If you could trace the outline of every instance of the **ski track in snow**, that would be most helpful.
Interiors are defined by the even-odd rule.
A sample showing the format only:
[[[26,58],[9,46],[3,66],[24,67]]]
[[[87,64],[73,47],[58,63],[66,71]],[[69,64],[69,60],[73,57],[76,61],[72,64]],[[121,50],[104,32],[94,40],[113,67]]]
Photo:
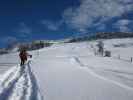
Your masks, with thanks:
[[[43,97],[42,97],[38,87],[36,79],[32,71],[31,70],[30,65],[31,61],[29,61],[26,65],[22,66],[19,66],[19,65],[12,68],[7,72],[5,73],[0,81],[0,100],[43,100]]]
[[[133,88],[131,87],[118,82],[107,78],[100,75],[96,73],[92,70],[87,67],[80,61],[78,57],[73,57],[72,59],[76,60],[74,61],[77,62],[78,65],[82,67],[87,68],[87,72],[88,70],[90,74],[95,77],[103,80],[111,83],[116,85],[120,87],[128,90],[133,91]]]

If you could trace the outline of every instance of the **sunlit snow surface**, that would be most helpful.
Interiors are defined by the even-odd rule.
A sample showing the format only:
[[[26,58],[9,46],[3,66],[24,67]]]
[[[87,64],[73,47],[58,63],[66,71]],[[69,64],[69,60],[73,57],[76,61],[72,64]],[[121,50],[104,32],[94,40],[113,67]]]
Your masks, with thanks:
[[[131,57],[133,57],[133,39],[132,38],[128,39],[118,39],[104,40],[105,50],[110,50],[113,57],[103,57],[94,55],[94,49],[96,49],[96,41],[78,43],[64,44],[56,44],[51,47],[29,52],[33,55],[33,59],[29,60],[25,66],[21,67],[18,64],[19,60],[17,54],[4,55],[0,57],[0,74],[1,72],[0,81],[0,100],[133,100],[133,62],[130,61]],[[9,65],[4,64],[8,62]]]
[[[34,75],[31,70],[30,65],[31,62],[29,60],[28,63],[22,66],[18,65],[13,67],[9,69],[10,70],[4,73],[6,74],[1,75],[0,84],[0,100],[42,100],[42,97],[39,90],[36,79]]]

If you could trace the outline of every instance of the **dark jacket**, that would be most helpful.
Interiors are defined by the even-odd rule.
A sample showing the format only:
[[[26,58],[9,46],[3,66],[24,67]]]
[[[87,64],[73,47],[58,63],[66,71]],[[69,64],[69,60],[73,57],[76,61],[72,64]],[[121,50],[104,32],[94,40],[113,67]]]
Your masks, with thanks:
[[[23,60],[27,60],[28,54],[26,51],[21,51],[19,55],[20,59]]]

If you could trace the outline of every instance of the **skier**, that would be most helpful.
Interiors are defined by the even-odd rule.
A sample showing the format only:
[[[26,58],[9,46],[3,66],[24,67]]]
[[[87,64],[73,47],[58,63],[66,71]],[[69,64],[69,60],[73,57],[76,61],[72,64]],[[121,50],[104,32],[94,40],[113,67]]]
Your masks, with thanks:
[[[21,62],[20,64],[21,66],[24,65],[27,60],[28,55],[29,56],[32,57],[32,55],[29,55],[26,50],[27,49],[22,49],[19,54],[19,55]]]

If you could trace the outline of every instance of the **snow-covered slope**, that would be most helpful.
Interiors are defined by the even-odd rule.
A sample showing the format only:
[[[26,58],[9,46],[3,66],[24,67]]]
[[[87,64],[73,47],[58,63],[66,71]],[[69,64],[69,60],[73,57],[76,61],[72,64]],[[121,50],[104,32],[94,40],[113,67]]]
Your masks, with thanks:
[[[0,86],[0,100],[42,100],[42,96],[41,95],[38,87],[37,84],[35,77],[31,70],[30,65],[30,61],[24,66],[20,66],[18,65],[12,68],[8,71],[2,76],[1,75]]]
[[[122,60],[117,59],[112,57],[110,58],[94,56],[93,52],[90,46],[92,44],[96,44],[93,42],[91,43],[85,42],[84,43],[66,44],[58,46],[57,45],[47,49],[41,50],[39,51],[39,55],[34,62],[32,66],[33,68],[39,84],[41,88],[41,91],[43,95],[46,100],[132,100],[133,96],[133,67],[131,62],[129,62]],[[105,47],[113,52],[113,56],[117,55],[118,52],[115,52],[115,48],[113,46],[109,48],[107,48],[111,43],[111,42],[115,41],[117,42],[119,40],[107,40],[109,41],[104,41],[106,42]],[[118,48],[120,54],[121,53],[123,54],[123,49],[126,49],[124,48]],[[130,48],[127,48],[128,51],[132,50],[132,46],[128,47]],[[128,53],[127,56],[130,56],[133,55]],[[120,40],[124,42],[128,40]]]
[[[0,100],[4,100],[2,98],[6,98],[5,100],[128,100],[132,100],[133,96],[133,63],[129,61],[133,54],[133,45],[132,47],[133,42],[132,39],[114,39],[110,40],[104,40],[106,50],[110,50],[112,53],[112,57],[109,58],[105,57],[95,56],[92,46],[95,47],[96,42],[89,42],[77,43],[54,45],[51,47],[38,50],[29,53],[33,53],[33,59],[26,64],[24,68],[21,68],[19,65],[15,67],[9,67],[5,70],[11,69],[4,74],[2,73],[1,77],[0,86]],[[17,57],[16,57],[9,61],[18,63],[19,61]],[[9,56],[8,55],[0,57],[4,62],[4,57]],[[118,55],[122,58],[118,60]],[[2,70],[4,67],[0,66]],[[12,53],[12,57],[14,56]]]

